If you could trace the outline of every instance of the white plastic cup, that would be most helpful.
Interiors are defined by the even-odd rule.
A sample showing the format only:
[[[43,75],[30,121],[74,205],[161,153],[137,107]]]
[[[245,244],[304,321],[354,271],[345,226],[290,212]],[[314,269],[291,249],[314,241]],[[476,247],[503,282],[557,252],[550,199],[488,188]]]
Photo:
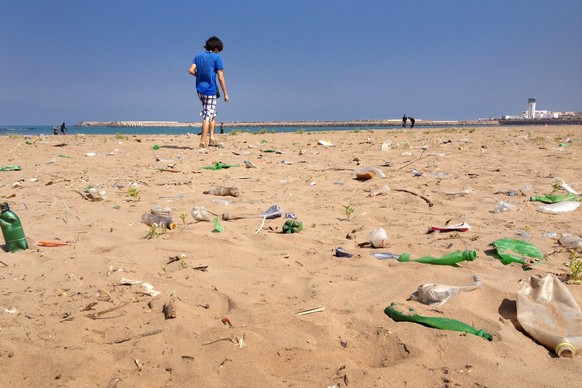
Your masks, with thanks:
[[[389,238],[388,234],[385,230],[381,228],[376,228],[378,229],[374,229],[369,233],[368,238],[373,247],[378,248],[388,247],[393,244]]]

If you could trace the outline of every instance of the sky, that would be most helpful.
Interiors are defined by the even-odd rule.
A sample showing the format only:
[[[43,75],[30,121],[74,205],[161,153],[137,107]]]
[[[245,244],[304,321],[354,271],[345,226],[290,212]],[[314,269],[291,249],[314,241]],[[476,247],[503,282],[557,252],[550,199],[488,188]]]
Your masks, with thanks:
[[[281,1],[273,0],[190,1],[116,0],[0,0],[0,125],[53,124],[62,122],[146,120],[199,122],[200,105],[195,92],[195,79],[186,72],[208,37],[216,35],[225,43],[222,58],[230,101],[218,103],[218,121],[326,121],[399,119],[404,114],[423,120],[470,120],[518,114],[526,109],[529,97],[537,97],[537,109],[582,112],[582,0],[441,0],[344,0],[340,1],[308,0]]]

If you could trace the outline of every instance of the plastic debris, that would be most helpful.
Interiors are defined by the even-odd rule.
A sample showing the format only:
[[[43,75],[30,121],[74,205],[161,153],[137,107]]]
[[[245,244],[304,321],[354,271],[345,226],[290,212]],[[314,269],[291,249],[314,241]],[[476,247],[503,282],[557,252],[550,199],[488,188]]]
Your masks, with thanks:
[[[425,326],[443,330],[448,330],[466,333],[473,334],[491,341],[493,339],[492,335],[483,330],[479,330],[461,321],[449,318],[435,317],[428,317],[415,314],[413,309],[410,307],[408,313],[397,311],[397,303],[392,303],[391,305],[385,308],[384,313],[397,322],[413,322],[421,324]]]
[[[439,258],[431,256],[426,256],[416,259],[411,259],[409,253],[404,253],[399,256],[398,261],[403,262],[415,262],[431,264],[440,265],[455,265],[463,261],[471,261],[475,260],[477,256],[477,252],[474,250],[466,250],[464,251],[456,251],[448,254]]]
[[[417,291],[412,294],[410,298],[411,299],[427,305],[440,305],[445,303],[455,295],[461,292],[465,292],[474,290],[483,284],[480,275],[474,275],[474,283],[464,286],[454,286],[443,284],[423,284],[418,287]]]

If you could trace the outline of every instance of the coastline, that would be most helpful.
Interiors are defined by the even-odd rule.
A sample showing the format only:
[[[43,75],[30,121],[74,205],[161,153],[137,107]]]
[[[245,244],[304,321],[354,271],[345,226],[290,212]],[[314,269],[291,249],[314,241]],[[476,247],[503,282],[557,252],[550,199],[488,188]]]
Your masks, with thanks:
[[[231,127],[299,127],[303,126],[308,127],[365,127],[400,126],[403,121],[396,119],[388,120],[366,120],[344,121],[273,121],[251,122],[221,122],[224,126]],[[85,121],[74,125],[80,127],[201,127],[201,122],[154,121]],[[496,120],[465,120],[461,121],[449,120],[438,121],[417,119],[415,126],[437,126],[482,125],[500,125]]]

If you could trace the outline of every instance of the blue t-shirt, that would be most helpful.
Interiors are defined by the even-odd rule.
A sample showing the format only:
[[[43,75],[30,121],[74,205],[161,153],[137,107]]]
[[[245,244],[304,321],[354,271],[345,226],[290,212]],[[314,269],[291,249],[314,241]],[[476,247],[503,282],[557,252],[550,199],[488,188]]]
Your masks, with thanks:
[[[221,58],[217,53],[204,51],[196,55],[193,61],[196,66],[196,87],[197,91],[205,95],[216,95],[217,90],[216,77],[217,70],[223,70],[223,63]]]

